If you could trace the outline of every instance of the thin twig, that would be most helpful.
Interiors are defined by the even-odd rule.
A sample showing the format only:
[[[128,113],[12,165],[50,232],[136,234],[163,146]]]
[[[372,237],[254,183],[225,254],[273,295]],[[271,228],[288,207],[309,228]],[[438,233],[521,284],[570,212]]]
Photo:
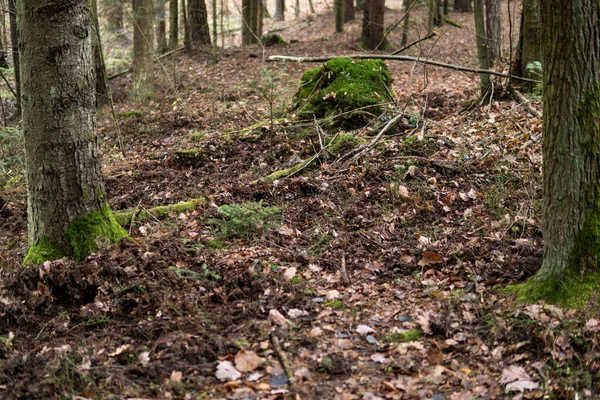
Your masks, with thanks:
[[[436,36],[436,32],[433,32],[428,35],[422,38],[418,39],[403,47],[397,50],[390,54],[391,55],[395,55],[404,51],[419,43],[428,39],[432,37]]]
[[[350,281],[347,274],[346,267],[345,251],[342,249],[341,262],[340,271],[342,282],[344,286],[348,286],[350,285]]]
[[[278,338],[275,333],[276,332],[271,332],[270,337],[273,346],[283,367],[289,382],[290,392],[297,395],[299,391],[297,381],[290,363],[285,352],[283,350],[281,346]]]

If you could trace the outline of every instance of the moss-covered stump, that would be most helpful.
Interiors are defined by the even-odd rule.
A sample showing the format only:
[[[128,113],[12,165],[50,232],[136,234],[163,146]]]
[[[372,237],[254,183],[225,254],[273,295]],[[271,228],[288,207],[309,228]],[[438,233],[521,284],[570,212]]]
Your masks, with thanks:
[[[206,198],[200,198],[194,199],[185,202],[164,206],[159,206],[149,209],[139,209],[117,212],[113,215],[117,223],[122,226],[128,226],[133,222],[140,222],[151,217],[158,218],[164,218],[170,213],[180,213],[186,211],[190,211],[196,208],[200,204],[205,202]]]
[[[293,107],[301,118],[311,118],[315,116],[319,118],[327,117],[331,119],[326,123],[327,128],[339,127],[344,128],[357,128],[363,126],[377,116],[381,115],[388,107],[389,103],[394,100],[391,90],[392,77],[385,63],[380,60],[354,60],[347,58],[331,59],[321,67],[307,70],[301,79],[299,87],[293,99]]]
[[[276,34],[268,34],[261,37],[261,41],[265,47],[269,47],[277,45],[285,45],[286,43],[284,39],[280,36]]]
[[[59,245],[47,239],[42,239],[29,247],[27,254],[23,262],[24,265],[33,265],[40,264],[48,260],[55,260],[64,257],[72,257],[75,261],[80,261],[90,254],[98,249],[98,242],[104,240],[115,243],[128,236],[126,231],[118,224],[107,203],[99,210],[89,214],[84,218],[71,224],[65,234],[66,241],[66,245]]]

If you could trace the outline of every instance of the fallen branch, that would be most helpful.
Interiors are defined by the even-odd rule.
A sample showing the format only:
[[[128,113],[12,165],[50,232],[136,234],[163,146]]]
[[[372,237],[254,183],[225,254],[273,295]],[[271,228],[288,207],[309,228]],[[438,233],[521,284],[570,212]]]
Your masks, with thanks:
[[[495,71],[461,66],[435,61],[406,56],[388,55],[366,55],[363,54],[359,55],[332,56],[328,57],[300,57],[276,55],[268,57],[268,61],[273,62],[279,61],[286,62],[326,62],[332,59],[343,58],[362,59],[376,59],[402,61],[414,62],[446,68],[455,70],[456,71],[488,74],[505,78],[509,78],[509,75]],[[534,83],[542,83],[541,81],[520,77],[514,77],[512,78],[516,78],[522,81]]]
[[[320,154],[320,152],[313,156],[308,159],[301,162],[287,169],[281,170],[276,171],[265,177],[252,181],[251,184],[255,184],[264,183],[270,184],[279,179],[291,176],[297,173],[312,164]]]
[[[132,210],[115,212],[114,215],[116,221],[122,226],[133,225],[134,222],[140,222],[151,217],[158,218],[162,218],[166,216],[170,213],[180,213],[186,211],[194,210],[199,204],[207,202],[205,198],[192,199],[192,200],[171,205],[152,207],[154,208],[140,210],[139,206]]]
[[[436,32],[433,32],[428,35],[420,39],[418,39],[403,47],[397,50],[390,54],[391,55],[395,55],[404,51],[419,43],[428,39],[432,37],[436,36]]]
[[[297,381],[290,363],[285,352],[283,350],[281,346],[278,338],[275,333],[276,332],[271,332],[270,337],[274,349],[277,354],[288,379],[291,394],[296,395],[299,393]]]
[[[539,119],[542,119],[542,113],[541,113],[531,105],[531,101],[524,96],[523,94],[518,91],[511,85],[509,85],[509,89],[511,93],[512,94],[518,99],[520,103],[524,105],[530,113]]]

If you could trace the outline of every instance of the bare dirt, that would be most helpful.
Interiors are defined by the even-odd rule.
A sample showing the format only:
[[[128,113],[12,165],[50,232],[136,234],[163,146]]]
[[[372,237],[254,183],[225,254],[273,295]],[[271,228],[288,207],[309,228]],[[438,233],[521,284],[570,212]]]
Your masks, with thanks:
[[[320,56],[358,52],[359,20],[348,24],[344,34],[334,34],[332,13],[277,24],[287,46],[234,48],[221,51],[218,64],[210,64],[210,54],[178,55],[165,59],[157,72],[157,94],[142,105],[129,102],[130,75],[112,81],[126,157],[121,154],[109,110],[99,111],[99,135],[104,155],[107,192],[112,210],[145,209],[201,197],[208,199],[194,210],[148,219],[129,228],[132,240],[102,248],[79,264],[65,259],[28,269],[20,265],[26,246],[25,187],[19,184],[2,193],[0,232],[0,398],[13,399],[278,399],[400,399],[599,398],[600,358],[596,298],[586,309],[570,310],[542,304],[520,305],[498,289],[528,279],[541,265],[541,121],[505,94],[500,79],[492,103],[477,105],[477,76],[413,63],[388,62],[397,99],[396,112],[405,112],[401,124],[355,163],[339,160],[351,147],[320,157],[317,165],[268,185],[250,182],[318,153],[321,141],[335,135],[319,131],[314,121],[295,121],[289,107],[298,79],[311,64],[265,62],[269,55]],[[472,16],[452,13],[449,17],[465,27],[442,26],[436,38],[410,50],[408,54],[471,67],[476,65]],[[278,207],[283,211],[271,225],[257,219],[235,236],[223,236],[221,206],[249,202]],[[245,127],[269,119],[269,104],[254,87],[267,87],[273,79],[273,103],[279,123],[240,134]],[[413,39],[424,31],[425,10],[417,9],[410,31]],[[348,133],[368,143],[375,135],[368,127]],[[385,23],[392,25],[403,13],[389,9]],[[180,149],[197,149],[192,159],[176,154]],[[392,48],[398,47],[400,31],[391,33]],[[197,143],[190,137],[199,131],[206,135]]]

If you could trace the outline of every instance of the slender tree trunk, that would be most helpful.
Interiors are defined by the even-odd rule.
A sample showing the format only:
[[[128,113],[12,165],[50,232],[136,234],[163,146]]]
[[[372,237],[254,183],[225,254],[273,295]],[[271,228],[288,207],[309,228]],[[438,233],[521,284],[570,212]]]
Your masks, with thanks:
[[[457,12],[469,12],[469,13],[473,11],[471,4],[471,0],[454,0],[454,11]]]
[[[178,36],[179,32],[178,19],[178,0],[169,0],[169,46],[172,51],[178,47]]]
[[[211,41],[210,37],[205,0],[188,0],[188,20],[191,46],[196,48],[202,46],[211,45]]]
[[[355,19],[355,15],[354,0],[344,0],[344,23],[346,23]],[[311,12],[313,12],[314,13],[315,12],[311,10]]]
[[[442,25],[443,23],[442,8],[442,4],[441,0],[435,0],[434,5],[434,23],[436,27]]]
[[[335,18],[335,32],[339,33],[344,31],[344,0],[334,0]]]
[[[218,58],[217,54],[218,50],[218,42],[217,23],[218,19],[217,18],[217,0],[212,0],[212,15],[213,33],[212,48],[213,62],[216,63],[218,62]]]
[[[501,0],[485,0],[486,18],[486,27],[489,61],[490,67],[493,67],[497,60],[499,60],[502,56],[502,34],[501,11]]]
[[[312,0],[308,0],[309,8],[311,13],[313,14],[317,13],[316,12],[314,8]],[[354,19],[354,16],[352,16],[352,19]],[[352,9],[354,8],[353,6]]]
[[[600,41],[600,3],[595,0],[585,0],[566,2],[559,0],[541,0],[542,37],[547,38],[543,46],[544,86],[544,112],[542,145],[543,149],[544,233],[544,246],[543,265],[533,279],[551,296],[557,291],[568,291],[578,294],[567,286],[581,279],[587,273],[597,273],[600,253],[600,192],[598,184],[600,180],[600,159],[598,151],[600,147]]]
[[[139,101],[151,95],[154,89],[153,79],[154,77],[154,64],[153,45],[154,41],[153,28],[153,0],[133,0],[134,28],[134,48],[133,71],[133,80],[132,97],[134,101]]]
[[[409,28],[410,13],[412,0],[404,0],[404,7],[406,15],[403,23],[403,27],[401,43],[401,47],[405,47],[407,44]]]
[[[427,0],[427,5],[428,25],[427,23],[428,30],[428,34],[430,34],[434,32],[435,24],[434,20],[435,18],[435,4],[436,0]]]
[[[384,38],[384,6],[385,0],[367,0],[363,14],[362,41],[366,48],[372,50],[385,48],[387,44]]]
[[[262,34],[262,12],[261,8],[262,0],[242,0],[242,44],[245,45],[258,43]]]
[[[300,13],[300,0],[296,0],[295,3],[295,18],[297,19],[299,17]]]
[[[94,65],[91,46],[90,10],[88,0],[71,0],[66,8],[63,3],[44,0],[19,0],[18,5],[18,21],[22,53],[23,126],[25,141],[28,205],[28,251],[24,264],[39,264],[46,260],[69,256],[81,259],[97,249],[96,240],[103,237],[116,242],[126,236],[126,232],[117,224],[106,202],[98,145],[95,135],[95,93]]]
[[[187,14],[186,2],[185,0],[181,0],[181,7],[182,19],[184,30],[184,45],[186,52],[190,52],[192,51],[192,47],[190,37],[190,28],[188,19]]]
[[[284,15],[285,5],[284,0],[276,0],[276,4],[275,17],[274,15],[275,21],[284,21]]]
[[[443,12],[444,16],[447,16],[449,13],[449,1],[447,0],[443,0]]]
[[[540,0],[524,0],[522,11],[522,22],[519,42],[519,46],[517,50],[517,75],[528,78],[539,79],[540,77],[533,71],[527,69],[527,65],[536,61],[540,62],[542,58],[542,36],[541,32],[542,28],[540,10]],[[525,82],[521,84],[523,91],[530,91],[534,85]]]
[[[165,5],[164,0],[155,0],[154,9],[155,13],[156,39],[156,49],[159,54],[165,52],[167,49],[166,32],[165,9]]]
[[[479,68],[485,70],[489,69],[489,65],[487,47],[487,43],[485,35],[484,7],[483,0],[475,0],[474,13],[475,20],[476,38],[477,51],[479,62]],[[490,75],[485,73],[480,73],[480,89],[482,97],[487,97],[491,84]]]
[[[1,39],[0,41],[0,68],[7,68],[9,67],[8,62],[6,58],[6,53],[4,45]]]
[[[104,0],[104,5],[103,9],[106,10],[105,14],[106,16],[108,29],[112,32],[117,32],[123,30],[123,22],[124,18],[123,5],[120,0]]]
[[[14,73],[16,98],[16,110],[15,117],[21,116],[21,91],[20,64],[19,41],[19,36],[17,26],[17,20],[16,16],[17,12],[16,5],[16,0],[8,0],[9,16],[12,51],[12,56]]]
[[[92,31],[91,35],[92,45],[92,52],[94,60],[96,86],[96,106],[101,106],[107,104],[109,100],[108,90],[103,56],[102,51],[102,47],[100,37],[100,32],[98,19],[97,0],[91,0],[91,10]]]

